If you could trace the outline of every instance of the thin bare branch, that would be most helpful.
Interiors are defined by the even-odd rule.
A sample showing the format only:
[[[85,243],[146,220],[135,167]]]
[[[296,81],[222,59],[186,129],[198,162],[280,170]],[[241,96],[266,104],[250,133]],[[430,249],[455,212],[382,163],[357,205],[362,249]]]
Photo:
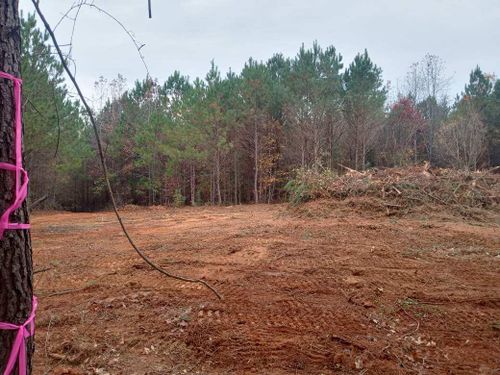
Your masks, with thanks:
[[[48,198],[48,195],[45,195],[40,198],[36,200],[32,203],[29,205],[29,209],[32,210],[42,203],[43,202]]]
[[[146,71],[148,77],[150,76],[149,69],[144,56],[141,50],[144,46],[144,43],[139,43],[131,31],[127,29],[123,23],[113,15],[104,9],[98,6],[92,1],[81,0],[81,1],[74,3],[63,16],[59,21],[57,25],[58,26],[64,18],[69,18],[69,15],[72,11],[77,10],[77,14],[76,17],[70,19],[76,22],[81,7],[85,6],[96,10],[102,13],[111,19],[120,26],[123,30],[128,36],[134,45],[143,64]],[[73,35],[72,35],[70,44],[72,43]],[[70,45],[70,52],[72,47]],[[73,27],[73,33],[74,31],[74,25]]]
[[[59,149],[61,135],[61,131],[60,116],[56,97],[55,86],[53,86],[52,95],[53,93],[53,102],[56,115],[57,130],[58,130],[57,134],[57,138],[56,145],[53,157],[54,159],[57,158],[58,153]]]
[[[52,269],[52,267],[48,267],[46,268],[35,270],[34,269],[33,274],[43,273],[44,272],[48,271]]]

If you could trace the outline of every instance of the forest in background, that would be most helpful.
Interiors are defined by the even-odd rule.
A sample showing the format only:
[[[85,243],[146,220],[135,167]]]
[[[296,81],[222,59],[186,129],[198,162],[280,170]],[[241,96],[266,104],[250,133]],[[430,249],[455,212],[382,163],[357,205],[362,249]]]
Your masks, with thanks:
[[[382,69],[372,61],[366,50],[345,65],[341,54],[332,46],[323,48],[314,42],[311,47],[302,46],[295,57],[290,58],[277,53],[265,62],[249,59],[239,75],[231,71],[223,75],[213,61],[205,78],[192,80],[176,71],[164,82],[149,78],[135,82],[134,87],[127,90],[125,79],[120,76],[110,81],[100,78],[96,85],[95,111],[113,185],[119,204],[158,205],[263,203],[283,200],[287,198],[286,184],[297,172],[309,169],[339,173],[346,167],[357,169],[409,166],[429,161],[432,165],[470,170],[500,165],[500,80],[475,66],[462,93],[451,101],[446,95],[448,81],[443,60],[431,54],[411,66],[395,100],[388,100],[388,85],[382,81]],[[30,15],[22,19],[22,65],[26,163],[30,176],[31,200],[46,196],[45,207],[75,210],[92,210],[106,207],[108,200],[89,123],[79,104],[66,87],[62,67],[48,44],[48,36],[38,29],[34,16]]]

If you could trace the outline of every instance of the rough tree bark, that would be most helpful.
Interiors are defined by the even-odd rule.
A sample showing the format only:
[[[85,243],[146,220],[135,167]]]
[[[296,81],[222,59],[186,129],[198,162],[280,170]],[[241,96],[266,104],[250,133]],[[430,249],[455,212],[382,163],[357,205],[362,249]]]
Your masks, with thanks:
[[[30,234],[28,230],[7,230],[0,242],[0,321],[16,324],[21,324],[25,322],[31,312],[33,292],[32,287],[32,255]],[[21,59],[20,54],[20,23],[18,9],[18,0],[1,0],[0,5],[0,70],[20,78]],[[15,163],[14,140],[15,135],[14,122],[14,111],[13,82],[1,78],[0,87],[0,161]],[[15,180],[12,172],[0,170],[0,214],[12,203]],[[10,353],[12,342],[16,332],[0,330],[0,373],[3,373],[6,361]],[[24,223],[28,222],[28,213],[26,201],[12,217],[12,221]],[[31,375],[31,359],[34,348],[31,338],[28,342],[27,354],[28,372]]]

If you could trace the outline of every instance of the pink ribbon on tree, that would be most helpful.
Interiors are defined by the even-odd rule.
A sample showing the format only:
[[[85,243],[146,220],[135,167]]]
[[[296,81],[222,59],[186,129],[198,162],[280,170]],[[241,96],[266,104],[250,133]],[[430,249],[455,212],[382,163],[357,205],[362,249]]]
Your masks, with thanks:
[[[14,85],[15,127],[15,164],[0,162],[0,169],[15,172],[15,184],[14,199],[12,203],[0,217],[0,239],[3,238],[4,230],[28,229],[31,224],[15,223],[11,223],[9,219],[11,214],[21,206],[27,195],[28,178],[27,172],[22,167],[22,131],[21,108],[21,88],[22,80],[4,72],[0,72],[0,78],[4,78],[13,81]],[[0,322],[0,330],[13,330],[17,332],[3,375],[10,375],[18,363],[19,375],[26,375],[27,369],[26,339],[33,335],[35,328],[34,323],[36,311],[38,303],[36,297],[33,297],[31,314],[23,325],[17,325],[10,323]]]
[[[0,239],[2,238],[5,230],[27,229],[30,228],[30,224],[17,223],[11,223],[9,220],[11,214],[22,205],[23,202],[26,198],[29,179],[26,171],[22,167],[22,131],[21,108],[21,88],[22,80],[4,72],[0,72],[0,77],[14,81],[15,126],[15,164],[0,162],[0,169],[4,169],[15,173],[15,189],[14,200],[10,206],[5,211],[0,218]]]
[[[10,375],[14,369],[16,362],[18,362],[19,375],[26,375],[27,373],[26,339],[34,335],[35,325],[35,317],[38,304],[37,298],[33,296],[32,309],[31,314],[24,324],[20,325],[16,325],[9,323],[4,323],[0,322],[0,330],[16,330],[18,331],[3,375]]]

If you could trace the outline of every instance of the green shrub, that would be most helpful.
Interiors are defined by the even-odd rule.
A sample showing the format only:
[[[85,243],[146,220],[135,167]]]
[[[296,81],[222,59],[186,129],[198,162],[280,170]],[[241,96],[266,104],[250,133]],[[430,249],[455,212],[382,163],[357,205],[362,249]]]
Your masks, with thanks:
[[[185,205],[185,201],[186,199],[182,194],[180,189],[176,189],[174,194],[173,197],[173,203],[175,207],[181,207]]]
[[[296,170],[295,171],[295,176],[285,185],[284,189],[288,194],[290,202],[294,204],[305,202],[318,197],[318,193],[328,190],[328,187],[337,176],[333,171],[326,169],[318,170],[320,169],[307,169],[301,168]]]

